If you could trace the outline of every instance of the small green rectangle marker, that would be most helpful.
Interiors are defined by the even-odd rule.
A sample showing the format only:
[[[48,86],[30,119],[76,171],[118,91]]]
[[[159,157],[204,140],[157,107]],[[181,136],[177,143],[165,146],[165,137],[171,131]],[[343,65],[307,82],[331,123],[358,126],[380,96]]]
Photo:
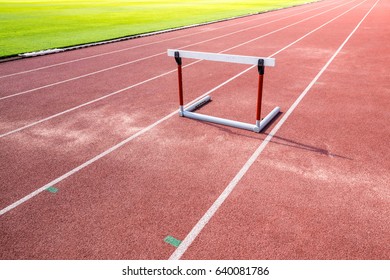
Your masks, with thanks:
[[[167,236],[164,240],[166,243],[170,244],[175,247],[178,247],[180,245],[181,241],[171,236]]]
[[[52,193],[57,193],[58,191],[58,189],[54,187],[50,187],[46,189],[48,191]]]

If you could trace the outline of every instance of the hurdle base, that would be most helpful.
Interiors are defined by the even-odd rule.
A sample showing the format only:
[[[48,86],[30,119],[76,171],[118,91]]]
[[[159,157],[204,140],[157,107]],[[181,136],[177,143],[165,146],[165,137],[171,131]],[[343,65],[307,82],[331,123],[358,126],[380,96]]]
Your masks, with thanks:
[[[192,112],[206,104],[211,100],[211,96],[206,96],[197,102],[184,109],[180,106],[179,114],[180,116],[198,120],[203,121],[224,125],[228,126],[247,130],[252,131],[258,133],[262,131],[269,123],[280,111],[280,107],[276,107],[261,121],[257,120],[255,125],[251,124],[232,120],[211,116]]]
[[[280,112],[280,107],[275,107],[267,116],[260,121],[256,121],[256,127],[258,127],[259,131],[254,131],[256,132],[260,132],[276,117]]]

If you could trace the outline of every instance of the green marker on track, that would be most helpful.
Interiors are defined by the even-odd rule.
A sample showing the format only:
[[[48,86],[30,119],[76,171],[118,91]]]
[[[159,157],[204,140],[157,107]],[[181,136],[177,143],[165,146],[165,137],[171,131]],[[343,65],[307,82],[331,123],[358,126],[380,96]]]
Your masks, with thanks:
[[[50,187],[46,189],[48,191],[52,193],[57,193],[58,191],[58,189],[54,187]]]
[[[167,236],[164,240],[165,242],[174,246],[174,247],[178,247],[180,245],[181,241],[171,236]]]

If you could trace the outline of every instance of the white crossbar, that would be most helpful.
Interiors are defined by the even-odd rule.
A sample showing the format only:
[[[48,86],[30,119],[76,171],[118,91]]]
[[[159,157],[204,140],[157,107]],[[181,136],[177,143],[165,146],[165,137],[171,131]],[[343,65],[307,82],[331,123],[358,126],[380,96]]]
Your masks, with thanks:
[[[238,55],[225,54],[213,53],[202,52],[190,51],[180,50],[168,49],[167,54],[173,57],[175,56],[175,52],[179,52],[179,56],[183,58],[200,59],[204,60],[224,62],[244,64],[257,65],[259,59],[264,59],[264,66],[275,66],[275,58],[261,57],[246,56]]]

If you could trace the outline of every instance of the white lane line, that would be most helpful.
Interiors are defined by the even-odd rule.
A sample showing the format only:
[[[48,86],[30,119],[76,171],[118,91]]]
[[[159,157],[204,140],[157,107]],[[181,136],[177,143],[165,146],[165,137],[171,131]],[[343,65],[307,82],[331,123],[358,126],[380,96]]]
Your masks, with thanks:
[[[160,123],[177,114],[177,112],[175,111],[154,123],[136,133],[130,137],[117,144],[109,149],[96,156],[66,173],[26,196],[12,204],[1,210],[0,211],[0,216],[11,210],[16,207],[44,191],[48,188],[58,183],[93,163],[103,157],[111,153],[132,140],[148,131]]]
[[[177,70],[176,69],[151,78],[130,86],[117,91],[111,93],[96,99],[90,101],[71,108],[48,117],[34,122],[24,126],[2,134],[0,134],[0,138],[4,137],[31,127],[52,119],[81,108],[102,100],[109,97],[130,89],[141,85],[151,81],[169,74],[174,72]],[[187,65],[188,66],[191,64]]]
[[[334,18],[314,29],[286,46],[272,54],[268,57],[274,57],[278,54],[290,47],[299,42],[313,33],[324,27],[339,18],[357,7],[361,5],[368,0],[365,0],[361,2],[345,11]],[[198,101],[211,93],[210,91],[209,91],[196,98],[192,101],[188,103],[185,107],[191,106],[194,103],[198,102]],[[252,66],[233,77],[235,78],[239,76],[240,76],[256,66]],[[220,85],[224,85],[226,83],[224,83]],[[216,89],[220,87],[215,88]],[[214,90],[215,89],[211,90],[214,91]]]
[[[278,29],[265,34],[267,36],[275,33],[290,27],[306,21],[313,18],[321,15],[338,8],[342,6],[344,6],[353,2],[356,2],[356,0],[353,0],[339,5],[330,9],[317,14],[299,21],[287,26]],[[260,38],[255,38],[250,40],[223,51],[224,52],[226,52],[232,49],[237,48],[252,42],[259,39]],[[318,28],[324,27],[322,26],[326,25],[342,15],[346,13],[347,12],[345,12],[340,15],[327,22]],[[315,31],[319,29],[314,29],[314,30],[308,33],[303,37],[302,37],[297,40],[300,40],[309,34],[313,33]],[[346,11],[348,12],[356,7],[360,5],[361,4],[359,4]]]
[[[103,69],[97,71],[91,72],[87,74],[81,75],[71,78],[32,89],[12,94],[6,96],[0,97],[0,101],[3,100],[21,95],[32,92],[55,86],[80,79],[118,68],[132,64],[138,62],[162,55],[166,55],[166,51],[159,53],[134,60]],[[308,12],[308,11],[305,11],[300,13],[286,17],[282,19],[278,19],[257,25],[226,34],[208,39],[200,42],[194,43],[184,46],[178,47],[178,49],[182,48],[181,49],[197,45],[202,44],[229,36],[262,26],[270,24],[277,21],[283,20],[287,18],[302,14]],[[304,19],[293,24],[297,24],[330,11],[339,7],[347,4],[356,0],[352,0],[352,1],[342,4],[331,9],[315,15]],[[293,25],[289,25],[279,29],[271,33],[266,34],[269,35],[282,30]],[[316,8],[309,11],[309,12],[315,10],[320,8]],[[242,45],[246,44],[245,41]]]
[[[57,178],[38,189],[28,195],[6,207],[0,211],[0,216],[11,210],[32,198],[40,193],[44,191],[48,188],[58,183],[86,167],[105,156],[118,149],[129,142],[147,132],[162,122],[170,118],[175,115],[178,115],[178,111],[176,110],[168,115],[160,119],[154,123],[143,129],[107,150],[73,169],[61,176]],[[227,80],[226,81],[205,93],[206,95],[214,91],[235,79],[239,76],[248,71],[249,69],[244,71]],[[195,101],[195,99],[186,105],[187,106]]]
[[[320,71],[301,94],[292,105],[282,118],[272,130],[270,133],[255,151],[217,199],[189,233],[170,257],[169,260],[179,260],[182,256],[214,215],[237,185],[271,140],[302,100],[316,82],[325,71],[344,46],[352,36],[379,1],[377,1],[366,14],[341,45]]]
[[[175,111],[164,117],[133,135],[114,146],[84,163],[68,172],[45,185],[26,196],[6,207],[0,211],[0,216],[4,214],[25,202],[37,195],[49,187],[54,185],[58,183],[77,172],[112,152],[118,149],[127,143],[150,130],[162,122],[177,114],[178,112],[176,109]],[[252,66],[247,69],[241,72],[227,80],[223,83],[219,85],[197,98],[187,104],[186,107],[195,102],[201,98],[211,93],[225,85],[248,71],[254,67]],[[295,43],[301,40],[296,40]],[[361,3],[368,1],[366,0]],[[302,39],[306,37],[305,35]],[[188,244],[192,243],[192,241]],[[292,44],[288,45],[291,46]]]
[[[126,51],[147,46],[161,43],[182,38],[189,37],[200,34],[205,33],[211,32],[222,29],[234,26],[239,25],[253,21],[266,19],[290,12],[292,9],[286,9],[286,10],[275,13],[265,15],[259,18],[256,14],[252,15],[257,18],[254,18],[240,22],[229,25],[225,25],[220,27],[218,27],[212,30],[206,30],[184,35],[157,41],[155,42],[148,43],[126,48],[121,49],[89,56],[81,58],[58,63],[40,67],[32,69],[0,76],[0,79],[14,76],[33,72],[59,66],[90,59],[112,54]],[[307,12],[325,7],[332,5],[334,1],[333,1],[317,8],[306,11]],[[302,5],[302,6],[294,8],[297,9],[303,9],[309,6]],[[281,20],[289,17],[286,17],[279,20]],[[273,10],[276,12],[277,10]]]
[[[125,91],[156,79],[172,73],[176,71],[176,69],[174,69],[159,75],[130,86],[125,88],[103,96],[99,98],[90,101],[58,113],[43,119],[34,122],[2,134],[0,134],[0,138],[7,136],[31,127],[60,116],[78,109],[102,100],[109,97]],[[356,0],[353,0],[316,15],[297,22],[270,32],[255,38],[246,42],[250,43],[261,38],[265,37],[274,33],[302,22],[308,20],[313,17],[317,16],[330,11],[339,7],[347,4]],[[361,4],[358,4],[347,11],[329,21],[317,28],[313,30],[297,40],[281,49],[278,53],[283,50],[289,47],[314,32],[333,21],[347,12]],[[235,48],[240,47],[246,44],[246,43],[242,43],[235,46],[224,50],[218,53],[226,52]],[[201,61],[202,60],[198,60],[183,67],[188,67],[192,65]]]

